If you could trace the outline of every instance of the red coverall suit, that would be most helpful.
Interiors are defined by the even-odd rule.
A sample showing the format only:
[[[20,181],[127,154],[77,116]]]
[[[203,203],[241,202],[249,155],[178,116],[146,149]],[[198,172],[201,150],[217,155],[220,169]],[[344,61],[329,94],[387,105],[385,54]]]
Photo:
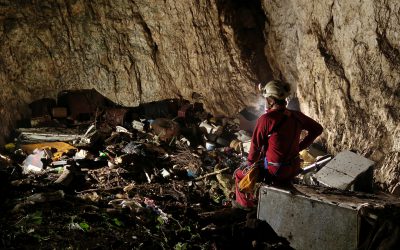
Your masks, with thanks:
[[[295,176],[300,172],[300,163],[299,152],[311,145],[314,140],[322,133],[323,129],[321,125],[309,117],[298,111],[293,111],[285,109],[277,109],[269,110],[258,119],[252,138],[250,150],[248,157],[249,165],[259,160],[260,150],[264,145],[266,160],[269,166],[265,165],[268,171],[276,180],[281,181],[289,180]],[[268,137],[268,135],[274,126],[278,124],[286,115],[286,118],[273,133]],[[308,132],[302,141],[300,141],[300,136],[302,129]]]
[[[321,134],[323,130],[322,126],[311,118],[298,111],[287,110],[286,108],[269,110],[264,114],[258,118],[256,126],[253,133],[248,159],[248,164],[250,165],[259,160],[264,160],[264,165],[267,170],[274,180],[281,181],[288,181],[301,172],[300,163],[299,152],[308,147]],[[244,207],[250,207],[255,204],[236,190],[237,202]],[[300,141],[300,136],[302,129],[308,132],[302,141]],[[239,171],[236,175],[236,180],[239,181],[245,175]],[[261,148],[264,148],[265,159],[260,159]],[[278,126],[271,135],[270,132],[278,123]],[[268,138],[268,133],[271,136]]]

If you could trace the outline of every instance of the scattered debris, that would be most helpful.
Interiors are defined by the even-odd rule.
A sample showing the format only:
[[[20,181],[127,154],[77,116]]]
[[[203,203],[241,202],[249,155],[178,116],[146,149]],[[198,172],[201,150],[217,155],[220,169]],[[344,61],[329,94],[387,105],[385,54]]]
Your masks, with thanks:
[[[145,132],[145,124],[139,121],[134,120],[132,123],[132,128],[137,130],[141,132]]]
[[[36,117],[48,116],[44,127],[39,127],[43,121],[37,123],[35,128],[17,128],[17,138],[5,146],[5,153],[0,155],[0,185],[4,202],[0,204],[3,215],[0,222],[0,248],[26,248],[28,243],[30,247],[47,248],[74,248],[76,243],[81,248],[186,249],[214,249],[239,248],[248,249],[254,246],[264,246],[269,249],[290,248],[288,242],[272,233],[269,228],[255,222],[255,216],[246,219],[246,212],[239,209],[232,209],[234,197],[234,186],[233,171],[245,163],[251,140],[251,132],[259,111],[248,108],[238,114],[239,119],[212,115],[204,111],[201,103],[193,103],[183,100],[167,100],[145,104],[132,108],[116,106],[89,91],[63,92],[56,101],[43,102],[44,108],[39,103],[34,104]],[[307,174],[299,177],[296,181],[300,183],[321,185],[315,178],[317,170],[330,160],[318,157],[324,154],[313,148],[301,154]],[[64,236],[68,229],[68,237]]]
[[[81,137],[80,131],[76,129],[58,128],[50,127],[46,128],[43,127],[39,128],[20,128],[16,131],[20,134],[17,140],[23,143],[33,143],[57,141],[67,142],[76,140]]]
[[[41,150],[35,149],[32,154],[28,155],[28,156],[24,161],[22,167],[23,171],[22,172],[23,174],[36,173],[42,173],[45,167],[44,162],[52,158],[52,155],[50,150]]]
[[[60,190],[56,191],[48,193],[37,193],[30,196],[26,198],[27,203],[28,202],[37,203],[41,203],[59,200],[64,198],[65,194],[63,190]]]
[[[126,116],[128,112],[128,109],[126,108],[108,108],[106,109],[105,110],[105,120],[109,125],[114,127],[115,126],[119,125],[123,126],[126,119]]]
[[[180,129],[179,125],[178,123],[173,121],[166,118],[156,118],[151,124],[151,128],[161,141],[168,142],[174,138],[175,137],[179,135]]]
[[[66,154],[76,150],[76,148],[67,143],[63,142],[42,142],[44,143],[30,144],[25,144],[21,145],[21,149],[25,151],[25,153],[29,154],[33,153],[35,149],[46,150],[46,149],[50,151],[51,151],[53,160],[57,160],[63,156],[63,154]]]
[[[216,170],[216,171],[209,173],[206,174],[200,177],[195,178],[195,182],[196,181],[212,176],[219,174],[230,169],[230,167],[226,167],[226,168]]]
[[[240,129],[243,130],[244,130],[250,133],[254,130],[258,118],[262,113],[262,111],[258,110],[256,110],[253,108],[248,107],[239,112],[238,116],[240,123]]]
[[[308,157],[303,154],[302,159],[304,160],[303,164],[305,165],[301,173],[303,175],[313,171],[317,172],[318,171],[330,161],[331,161],[332,157],[333,156],[327,155],[324,157],[322,157],[316,161],[314,159],[314,163],[310,162],[305,162],[307,161],[303,159],[307,159],[310,160],[310,158],[307,158]]]

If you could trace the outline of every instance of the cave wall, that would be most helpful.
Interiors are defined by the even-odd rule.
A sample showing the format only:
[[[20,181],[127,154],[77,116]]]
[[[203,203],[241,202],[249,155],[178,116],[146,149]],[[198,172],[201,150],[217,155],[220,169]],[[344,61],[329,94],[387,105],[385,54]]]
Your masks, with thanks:
[[[96,1],[82,0],[3,0],[0,4],[0,85],[1,89],[0,114],[3,118],[0,122],[0,142],[4,143],[3,136],[8,134],[18,121],[29,116],[28,103],[44,97],[54,97],[62,90],[85,89],[95,89],[118,104],[126,106],[136,106],[141,103],[181,96],[190,100],[193,92],[200,94],[205,105],[211,112],[217,112],[232,115],[256,99],[255,83],[268,80],[271,76],[266,58],[263,52],[265,44],[263,35],[265,22],[265,18],[259,1],[214,1],[210,0],[190,1],[123,0],[119,1],[103,0]]]
[[[334,153],[347,149],[352,149],[378,163],[375,175],[376,181],[391,191],[398,192],[396,185],[399,181],[400,139],[400,86],[400,2],[395,0],[367,0],[363,1],[329,0],[284,0],[280,1],[264,0],[263,5],[267,18],[266,32],[267,36],[266,54],[276,77],[281,77],[297,86],[297,94],[301,103],[302,110],[316,118],[322,123],[325,129],[323,138],[329,150]]]
[[[189,1],[123,0],[119,1],[59,0],[0,0],[0,117],[0,145],[19,120],[29,117],[28,103],[44,97],[55,97],[60,90],[94,88],[117,104],[134,107],[140,103],[181,96],[190,100],[193,92],[199,93],[209,111],[233,115],[242,108],[259,100],[254,85],[260,82],[265,82],[273,77],[284,79],[291,83],[301,101],[302,110],[322,123],[325,129],[322,139],[330,151],[335,153],[345,149],[352,149],[377,162],[376,179],[385,188],[394,191],[399,178],[400,139],[399,112],[400,47],[399,43],[400,19],[400,3],[395,0],[336,1],[330,0],[209,0]]]

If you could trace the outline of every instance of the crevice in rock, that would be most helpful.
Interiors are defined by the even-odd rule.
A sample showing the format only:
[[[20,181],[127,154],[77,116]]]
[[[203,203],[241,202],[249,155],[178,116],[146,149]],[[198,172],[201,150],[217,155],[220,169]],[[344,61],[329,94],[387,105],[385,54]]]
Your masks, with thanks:
[[[137,23],[141,25],[143,32],[147,45],[150,50],[150,56],[160,77],[160,80],[166,84],[169,82],[173,81],[170,73],[166,69],[165,63],[159,55],[159,49],[157,43],[153,37],[153,33],[146,20],[143,13],[142,13],[140,8],[134,0],[132,0],[132,9],[133,17],[137,22]],[[140,94],[139,97],[140,103],[142,99],[143,88],[142,90],[142,83],[140,79],[140,74],[138,66],[135,63],[135,73],[137,81],[138,86],[138,90]],[[135,57],[132,61],[136,61]]]
[[[66,18],[64,14],[64,10],[68,7],[64,6],[58,2],[57,1],[57,6],[59,13],[59,14],[61,21],[62,26],[66,27],[65,28],[65,31],[67,35],[67,37],[69,49],[71,52],[75,50],[76,47],[74,43],[73,36],[72,32],[69,25],[70,22]]]
[[[399,13],[393,12],[392,14],[392,10],[389,5],[388,1],[384,0],[386,1],[380,2],[375,2],[375,16],[376,28],[377,42],[379,50],[385,57],[394,68],[400,68],[400,53],[399,49],[392,45],[387,37],[387,29],[390,29],[391,25],[391,19],[393,14],[399,21]]]
[[[392,89],[390,86],[390,82],[386,81],[385,74],[382,68],[382,60],[380,56],[371,56],[367,44],[358,42],[355,46],[356,61],[359,66],[360,72],[360,76],[363,82],[371,86],[376,85],[380,92],[382,97],[387,98],[399,98],[400,92]],[[369,94],[368,89],[363,88],[359,88],[359,95],[365,98],[369,98]],[[400,59],[397,58],[393,60],[398,60],[400,63]],[[377,64],[380,67],[376,67]]]
[[[258,78],[254,81],[261,82],[266,82],[272,78],[272,71],[268,62],[268,60],[264,52],[264,48],[266,45],[264,34],[266,18],[264,11],[262,9],[260,1],[252,0],[219,0],[217,3],[219,14],[223,20],[223,25],[229,26],[233,29],[235,42],[236,42],[240,50],[240,55],[242,59]]]
[[[360,77],[362,81],[366,83],[374,79],[372,78],[376,76],[379,74],[375,74],[371,77],[369,73],[371,69],[371,65],[374,64],[373,60],[370,58],[365,59],[367,58],[364,57],[368,55],[369,47],[366,43],[354,40],[354,47],[353,52],[355,55],[357,65],[358,64],[360,72]],[[366,98],[367,98],[369,94],[367,89],[363,88],[359,88],[359,93],[361,97]]]
[[[396,111],[397,109],[395,105],[387,105],[389,104],[385,105],[385,109],[387,110],[388,114],[393,120],[398,120],[396,121],[400,120],[400,114]],[[398,95],[397,98],[399,98]]]
[[[326,40],[329,40],[329,42],[332,38],[334,30],[334,24],[333,17],[331,17],[330,21],[328,23],[325,28]]]
[[[344,80],[346,84],[346,88],[345,93],[348,99],[348,100],[352,100],[350,93],[350,82],[346,76],[345,71],[341,63],[338,61],[333,52],[329,47],[329,43],[333,35],[334,24],[332,17],[325,28],[324,35],[323,33],[317,24],[314,24],[313,27],[314,32],[318,41],[318,49],[329,71],[332,72],[340,78]]]
[[[3,28],[5,34],[10,33],[13,29],[17,27],[18,23],[17,19],[15,18],[6,18],[4,21]]]
[[[138,22],[141,25],[145,35],[147,44],[152,51],[151,55],[153,60],[156,64],[157,60],[157,58],[158,46],[154,40],[150,29],[147,24],[142,15],[139,11],[138,8],[134,2],[133,3],[135,7],[135,10],[133,10],[133,16]]]
[[[138,94],[139,102],[141,102],[143,90],[142,87],[142,83],[141,78],[140,71],[137,65],[135,60],[132,60],[133,66],[134,71],[137,84],[137,88]]]
[[[378,30],[376,31],[377,37],[377,41],[379,49],[385,57],[390,63],[393,67],[398,68],[400,67],[400,51],[396,48],[392,46],[386,35],[386,31],[380,32]]]

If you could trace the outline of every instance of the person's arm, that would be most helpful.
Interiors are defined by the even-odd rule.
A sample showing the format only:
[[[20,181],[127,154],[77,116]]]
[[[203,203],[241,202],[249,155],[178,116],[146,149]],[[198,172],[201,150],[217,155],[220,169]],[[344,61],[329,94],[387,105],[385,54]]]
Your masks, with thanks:
[[[248,164],[251,165],[257,161],[260,160],[260,155],[266,151],[267,143],[268,142],[267,135],[268,127],[267,120],[265,114],[258,119],[252,136],[250,149],[248,157]],[[260,151],[263,150],[264,152]]]
[[[301,151],[305,149],[310,146],[313,142],[323,131],[323,127],[317,122],[311,118],[299,112],[298,114],[297,112],[297,117],[298,117],[302,126],[302,129],[307,131],[307,135],[304,138],[300,143],[299,146],[299,150]]]

